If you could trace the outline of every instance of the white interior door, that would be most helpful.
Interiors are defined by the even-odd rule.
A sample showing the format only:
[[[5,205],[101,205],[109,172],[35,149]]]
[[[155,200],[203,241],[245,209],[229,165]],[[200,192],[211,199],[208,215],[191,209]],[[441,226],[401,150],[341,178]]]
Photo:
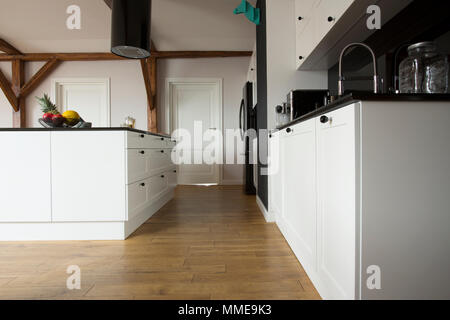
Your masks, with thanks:
[[[205,139],[193,141],[195,136],[198,139],[199,134],[203,135],[208,130],[222,133],[222,81],[217,79],[172,79],[168,79],[167,85],[169,94],[168,100],[170,113],[171,127],[172,130],[183,129],[190,133],[192,144],[188,147],[183,144],[178,150],[178,153],[191,154],[189,163],[180,163],[179,168],[178,180],[180,185],[211,184],[219,184],[221,177],[220,173],[221,167],[219,163],[208,163],[203,156],[205,149],[211,150],[212,145],[215,153],[219,159],[223,159],[222,152],[222,142],[215,139],[205,141]],[[201,123],[201,130],[198,128]],[[203,159],[199,163],[198,159]]]
[[[78,112],[84,121],[92,123],[93,127],[110,127],[110,90],[109,79],[60,79],[58,80],[53,80],[54,99],[61,112],[69,110],[73,110]]]

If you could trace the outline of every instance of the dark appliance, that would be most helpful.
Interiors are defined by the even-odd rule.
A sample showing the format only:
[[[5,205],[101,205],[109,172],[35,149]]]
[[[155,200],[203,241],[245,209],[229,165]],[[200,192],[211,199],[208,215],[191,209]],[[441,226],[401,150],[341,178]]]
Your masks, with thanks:
[[[326,105],[329,97],[329,90],[293,90],[288,93],[287,99],[287,108],[290,112],[290,119],[291,121],[309,113],[316,110],[318,108]]]
[[[150,57],[151,47],[151,0],[112,0],[112,21],[111,44],[111,52],[119,56],[132,59],[141,59]]]
[[[256,133],[256,111],[257,107],[253,108],[253,85],[251,82],[247,82],[243,89],[243,98],[241,102],[240,110],[239,115],[239,125],[241,136],[244,140],[245,146],[245,154],[244,177],[244,190],[246,194],[252,195],[256,194],[256,189],[254,183],[253,163],[252,165],[253,155],[253,136],[246,133],[249,129],[254,129]]]

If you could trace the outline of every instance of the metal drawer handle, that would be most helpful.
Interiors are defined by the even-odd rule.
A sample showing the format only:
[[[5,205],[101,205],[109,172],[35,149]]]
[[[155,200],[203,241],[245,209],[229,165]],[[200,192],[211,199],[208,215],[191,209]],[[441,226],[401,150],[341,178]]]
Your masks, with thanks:
[[[161,138],[161,141],[164,141],[164,138]]]
[[[144,155],[145,153],[146,152],[142,150],[141,152],[140,150],[140,154]]]
[[[161,153],[164,153],[164,150],[161,150]]]
[[[145,187],[147,185],[145,183],[141,183],[140,185],[141,187]]]
[[[161,178],[165,178],[165,175],[161,175]]]
[[[145,135],[143,134],[140,135],[141,138],[145,138]]]

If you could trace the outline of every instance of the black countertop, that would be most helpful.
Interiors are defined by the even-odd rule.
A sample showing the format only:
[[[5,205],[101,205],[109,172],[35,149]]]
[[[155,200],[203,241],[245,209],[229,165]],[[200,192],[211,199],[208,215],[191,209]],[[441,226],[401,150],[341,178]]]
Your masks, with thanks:
[[[450,104],[450,94],[378,94],[362,92],[354,92],[346,95],[323,107],[317,109],[282,126],[277,127],[276,130],[281,130],[293,125],[303,122],[310,119],[344,107],[350,104],[360,101],[395,101],[402,102],[406,101],[417,102],[424,101],[422,102],[437,101],[448,101]]]
[[[122,127],[105,127],[83,128],[67,128],[61,127],[63,128],[0,128],[0,132],[11,131],[19,131],[17,132],[24,131],[74,131],[72,132],[79,131],[128,131],[143,134],[156,136],[170,138],[170,135],[156,133],[152,133],[147,131],[130,128]]]

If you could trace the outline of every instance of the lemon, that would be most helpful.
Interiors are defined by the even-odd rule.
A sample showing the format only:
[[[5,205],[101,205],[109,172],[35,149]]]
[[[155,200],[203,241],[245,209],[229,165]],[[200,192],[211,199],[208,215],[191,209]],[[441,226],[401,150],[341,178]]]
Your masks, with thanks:
[[[66,123],[71,126],[75,125],[80,121],[80,117],[78,113],[74,111],[70,110],[66,111],[61,115],[65,118]]]

